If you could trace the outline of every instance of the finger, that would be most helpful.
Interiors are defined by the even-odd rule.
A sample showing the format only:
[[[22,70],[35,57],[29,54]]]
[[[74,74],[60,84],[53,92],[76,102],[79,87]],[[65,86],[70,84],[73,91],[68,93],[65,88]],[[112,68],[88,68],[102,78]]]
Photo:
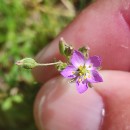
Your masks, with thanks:
[[[98,129],[107,130],[125,130],[129,127],[130,117],[130,112],[129,114],[130,106],[130,97],[129,93],[130,89],[130,81],[130,73],[118,71],[102,71],[103,79],[104,77],[104,81],[103,83],[95,84],[93,89],[88,89],[85,93],[81,94],[80,94],[76,91],[75,84],[71,84],[66,81],[65,79],[57,78],[52,79],[44,85],[39,93],[35,102],[35,120],[39,129],[39,130],[43,130],[44,128],[47,130],[100,130]],[[95,92],[95,88],[96,86],[96,90]]]
[[[104,70],[105,69],[124,70],[129,71],[130,69],[130,60],[127,59],[130,57],[130,35],[129,26],[130,12],[129,14],[130,8],[130,1],[128,0],[123,1],[121,0],[116,0],[112,1],[108,0],[99,0],[83,11],[65,30],[50,44],[49,44],[47,48],[42,50],[38,55],[37,58],[38,62],[49,62],[53,61],[54,58],[60,59],[60,57],[58,49],[58,42],[60,37],[64,37],[64,38],[68,43],[72,43],[72,45],[76,48],[78,48],[84,45],[88,45],[90,47],[90,51],[91,55],[98,55],[102,57],[103,61],[102,65]],[[53,67],[50,67],[42,68],[38,68],[34,69],[34,75],[37,80],[43,82],[53,77],[57,74]]]
[[[40,130],[86,130],[97,130],[100,126],[102,119],[101,113],[103,106],[102,98],[92,89],[90,89],[87,93],[81,94],[78,93],[75,88],[75,84],[68,84],[68,81],[62,78],[54,78],[43,86],[39,93],[35,102],[35,111],[34,116],[35,114],[35,121],[39,129]]]
[[[125,130],[130,129],[129,125],[130,123],[130,93],[129,95],[130,89],[130,73],[126,72],[109,72],[109,70],[107,74],[107,72],[103,73],[104,82],[102,85],[98,84],[94,85],[97,87],[96,89],[102,97],[102,98],[104,102],[105,115],[103,121],[104,119],[102,126],[102,130]]]

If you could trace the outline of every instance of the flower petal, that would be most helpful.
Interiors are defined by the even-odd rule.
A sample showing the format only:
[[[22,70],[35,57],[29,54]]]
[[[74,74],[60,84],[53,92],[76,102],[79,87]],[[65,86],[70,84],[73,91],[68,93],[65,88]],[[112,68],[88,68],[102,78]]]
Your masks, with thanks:
[[[82,53],[78,51],[74,51],[72,56],[71,58],[71,62],[77,69],[79,66],[83,66],[85,63],[85,58]]]
[[[91,70],[90,78],[87,78],[87,79],[90,83],[103,82],[102,76],[95,70]]]
[[[76,83],[76,87],[78,92],[81,93],[85,92],[88,88],[88,86],[86,82],[86,81],[81,82],[83,81],[79,82],[79,78],[77,78]]]
[[[90,65],[92,65],[92,67],[97,67],[101,66],[101,58],[98,56],[91,56],[93,57],[89,57],[89,59],[85,62],[87,63],[85,63],[87,67]]]
[[[76,68],[74,66],[70,65],[68,66],[63,70],[60,72],[61,74],[62,75],[66,78],[75,78],[76,76],[74,73],[76,72]]]

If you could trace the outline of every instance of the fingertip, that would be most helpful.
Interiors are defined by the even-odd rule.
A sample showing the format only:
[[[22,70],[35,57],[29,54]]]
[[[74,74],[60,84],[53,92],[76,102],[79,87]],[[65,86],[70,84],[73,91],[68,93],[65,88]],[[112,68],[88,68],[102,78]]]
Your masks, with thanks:
[[[102,122],[102,117],[101,113],[102,113],[103,104],[102,99],[99,94],[92,89],[90,89],[84,93],[83,94],[79,94],[76,89],[75,84],[71,84],[66,80],[62,78],[54,78],[47,82],[41,89],[39,93],[35,102],[35,119],[38,126],[40,130],[46,129],[47,130],[86,130],[84,129],[91,130],[98,130],[100,126],[101,120]]]
[[[35,120],[39,129],[39,130],[43,130],[44,128],[47,130],[55,130],[59,129],[64,130],[85,130],[83,129],[92,130],[98,130],[99,128],[104,130],[109,129],[113,129],[115,130],[115,128],[125,130],[129,125],[130,116],[129,112],[130,108],[129,98],[130,98],[129,94],[130,88],[129,86],[130,82],[130,73],[126,72],[116,71],[101,71],[102,76],[103,74],[103,80],[105,80],[101,83],[95,83],[93,89],[91,88],[82,94],[80,94],[76,91],[76,87],[75,84],[71,84],[66,80],[62,78],[56,78],[52,79],[45,84],[41,89],[36,99],[35,104],[34,114],[35,116]]]

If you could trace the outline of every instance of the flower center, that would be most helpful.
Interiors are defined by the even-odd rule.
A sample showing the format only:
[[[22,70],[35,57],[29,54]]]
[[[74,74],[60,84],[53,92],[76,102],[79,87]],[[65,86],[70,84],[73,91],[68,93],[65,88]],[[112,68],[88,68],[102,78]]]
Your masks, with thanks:
[[[78,69],[80,77],[81,76],[86,76],[87,73],[89,73],[89,70],[87,70],[86,66],[80,66]]]
[[[80,76],[78,80],[79,83],[85,80],[90,77],[90,72],[87,68],[86,66],[80,66],[78,69],[78,75]]]

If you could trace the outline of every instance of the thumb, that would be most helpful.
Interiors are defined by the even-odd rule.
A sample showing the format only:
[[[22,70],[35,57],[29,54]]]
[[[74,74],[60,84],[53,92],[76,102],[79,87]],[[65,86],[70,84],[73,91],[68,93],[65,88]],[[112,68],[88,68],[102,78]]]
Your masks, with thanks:
[[[129,93],[130,89],[130,74],[125,72],[113,71],[102,71],[101,75],[102,74],[104,81],[103,83],[96,84],[95,83],[93,88],[87,90],[87,92],[80,94],[76,91],[75,84],[71,84],[66,81],[66,80],[59,77],[58,78],[54,78],[48,81],[41,89],[38,95],[37,96],[35,103],[35,112],[34,110],[35,120],[37,125],[39,129],[40,130],[96,130],[100,130],[98,129],[107,130],[129,130],[130,114],[130,100],[129,102],[130,97]]]
[[[39,93],[35,102],[35,120],[39,129],[40,130],[90,130],[98,130],[102,121],[102,117],[103,103],[101,96],[95,91],[93,89],[89,89],[86,93],[80,94],[76,91],[75,84],[75,83],[70,84],[68,81],[60,77],[58,77],[50,80],[43,86]]]

